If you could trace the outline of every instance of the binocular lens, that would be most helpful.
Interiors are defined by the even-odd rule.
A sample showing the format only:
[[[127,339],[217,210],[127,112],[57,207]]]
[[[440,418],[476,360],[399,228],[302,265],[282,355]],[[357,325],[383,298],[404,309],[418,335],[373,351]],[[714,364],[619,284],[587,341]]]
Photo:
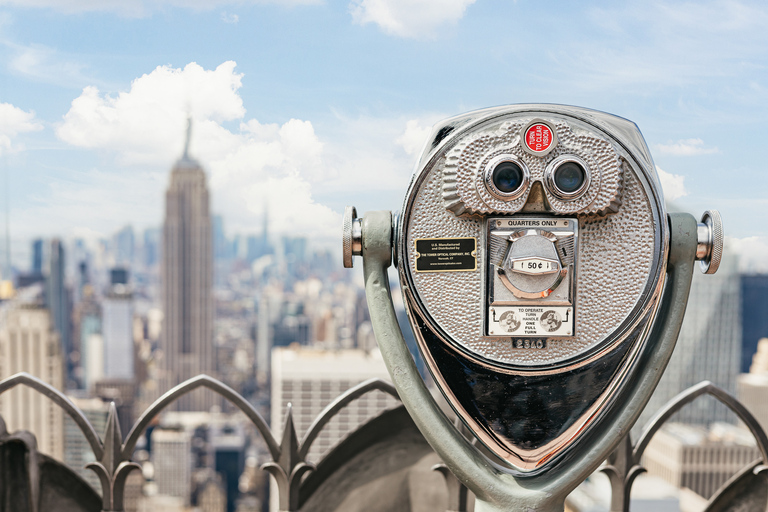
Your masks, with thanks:
[[[557,188],[564,193],[569,194],[578,191],[584,184],[586,177],[586,173],[583,167],[577,163],[573,162],[565,162],[554,171],[554,183]]]
[[[524,181],[524,173],[520,166],[513,162],[506,161],[497,165],[493,171],[492,178],[493,184],[501,193],[510,193],[514,192],[520,188]]]

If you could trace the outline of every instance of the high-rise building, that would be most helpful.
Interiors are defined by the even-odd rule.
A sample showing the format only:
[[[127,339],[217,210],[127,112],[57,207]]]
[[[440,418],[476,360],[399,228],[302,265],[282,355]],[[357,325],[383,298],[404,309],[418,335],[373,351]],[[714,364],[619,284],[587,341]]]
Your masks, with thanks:
[[[191,495],[192,473],[192,436],[187,430],[173,430],[155,429],[152,433],[152,459],[154,467],[154,473],[158,494],[178,498],[189,504]]]
[[[300,438],[323,409],[338,396],[350,388],[370,378],[379,378],[389,381],[389,374],[377,348],[369,352],[361,350],[326,350],[297,346],[288,348],[276,347],[272,352],[271,420],[273,433],[281,436],[287,404],[292,403],[294,423]],[[380,391],[373,391],[366,394],[343,409],[323,428],[309,452],[309,459],[315,462],[350,432],[385,409],[398,405],[397,401],[389,395]]]
[[[303,436],[318,414],[339,395],[356,385],[371,378],[389,379],[388,372],[378,349],[369,352],[354,349],[338,350],[327,350],[297,346],[277,347],[272,350],[271,385],[271,429],[276,436],[282,436],[287,406],[291,403],[295,429],[299,439]],[[367,393],[344,408],[325,425],[310,448],[307,459],[316,463],[340,441],[359,426],[384,410],[399,405],[396,400],[386,393],[377,390]],[[277,510],[277,490],[273,479],[270,483],[270,510]]]
[[[123,228],[116,233],[113,238],[113,248],[115,263],[122,266],[131,266],[133,262],[135,242],[134,233],[132,227],[129,225]]]
[[[153,267],[157,264],[159,259],[160,229],[154,228],[149,228],[144,231],[143,244],[143,260],[144,266],[148,269]]]
[[[60,390],[64,384],[62,353],[58,334],[54,326],[51,313],[43,305],[40,285],[19,290],[15,299],[0,304],[0,380],[20,372],[27,372]],[[0,395],[0,414],[6,423],[8,431],[28,430],[36,436],[39,450],[59,460],[63,458],[63,410],[42,394],[26,386],[18,386]]]
[[[765,314],[768,309],[768,274],[744,274],[740,275],[741,283],[741,309],[742,343],[740,369],[741,373],[749,373],[753,355],[757,352],[758,341],[762,338],[768,337],[768,315]]]
[[[689,425],[671,422],[664,425],[652,438],[646,450],[642,461],[649,475],[658,476],[678,487],[690,489],[707,500],[734,474],[759,457],[759,451],[755,445],[754,439],[749,431],[729,424],[715,423],[708,429],[700,425]]]
[[[239,479],[245,468],[245,453],[247,442],[245,427],[243,423],[228,422],[230,423],[211,422],[208,431],[208,441],[213,453],[214,467],[216,474],[220,476],[217,484],[224,492],[226,506],[220,512],[235,512],[235,506],[239,491]]]
[[[67,414],[64,418],[64,429],[63,448],[64,452],[63,461],[67,465],[91,485],[94,489],[100,489],[100,482],[97,474],[91,470],[86,468],[86,464],[97,461],[90,445],[77,425]],[[81,410],[99,435],[103,435],[106,429],[109,406],[106,402],[96,398],[81,398],[70,396],[70,400]]]
[[[170,183],[166,193],[166,207],[163,231],[163,243],[161,273],[164,320],[162,340],[165,390],[185,380],[202,373],[212,374],[214,369],[212,316],[213,312],[212,290],[213,266],[212,229],[206,175],[200,164],[189,156],[189,129],[184,154],[176,163],[171,172]],[[186,395],[176,402],[176,407],[180,410],[208,409],[214,402],[211,393],[197,392],[190,395]]]
[[[31,269],[31,273],[38,274],[42,274],[43,270],[43,264],[44,258],[43,253],[44,247],[44,243],[42,239],[35,239],[32,243],[32,254]]]
[[[65,252],[62,241],[58,239],[52,239],[50,245],[50,252],[48,262],[48,273],[46,281],[46,304],[52,315],[55,328],[59,334],[65,365],[65,378],[69,378],[71,367],[69,357],[72,350],[71,335],[71,308],[69,291],[65,283]]]
[[[132,380],[134,376],[133,308],[133,302],[131,290],[126,283],[126,273],[116,272],[114,268],[111,274],[112,282],[103,300],[102,309],[102,322],[104,349],[104,377],[108,379],[121,379]]]
[[[232,246],[226,236],[223,219],[222,215],[213,215],[213,233],[214,255],[215,259],[220,259],[225,260],[232,257],[231,250]]]
[[[759,423],[763,430],[768,431],[768,403],[765,398],[768,396],[768,338],[762,338],[759,341],[748,372],[740,374],[738,378],[738,398],[741,402],[754,416]]]
[[[77,365],[79,369],[77,372],[79,381],[83,389],[90,389],[94,383],[91,379],[95,376],[92,371],[95,367],[99,379],[103,374],[103,349],[101,339],[102,326],[101,307],[95,296],[93,287],[89,284],[82,284],[80,293],[81,299],[74,309],[74,338],[79,354]],[[96,337],[101,348],[97,348],[99,360],[93,361],[94,354],[89,352],[89,346],[97,341],[91,339],[92,335]]]
[[[685,316],[675,349],[666,370],[655,391],[635,427],[635,433],[671,398],[688,388],[706,379],[733,394],[736,390],[736,381],[741,363],[741,346],[742,338],[740,277],[736,270],[735,259],[727,253],[723,258],[723,263],[716,274],[705,276],[695,269]],[[723,405],[707,396],[691,403],[676,414],[675,420],[684,423],[706,424],[717,421],[735,421],[735,416]]]
[[[43,273],[44,267],[44,243],[42,239],[36,239],[32,241],[32,254],[30,264],[30,271],[27,273],[22,273],[17,275],[17,287],[20,288],[27,287],[39,282],[44,282],[45,277]]]

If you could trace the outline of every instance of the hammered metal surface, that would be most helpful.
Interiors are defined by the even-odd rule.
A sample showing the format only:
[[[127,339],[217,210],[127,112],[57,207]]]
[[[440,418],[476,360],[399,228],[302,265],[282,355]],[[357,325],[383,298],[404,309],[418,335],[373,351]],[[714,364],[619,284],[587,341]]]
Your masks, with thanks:
[[[622,178],[623,170],[618,156],[608,141],[585,129],[554,118],[546,118],[555,128],[558,139],[557,147],[544,157],[530,155],[522,146],[521,131],[533,118],[502,122],[463,138],[446,156],[445,177],[443,192],[444,206],[459,216],[465,213],[515,213],[523,207],[534,182],[544,182],[545,169],[550,162],[561,155],[574,155],[579,157],[587,164],[592,182],[583,196],[571,201],[560,200],[544,187],[546,196],[553,211],[559,214],[585,213],[592,214],[616,211],[621,200]],[[531,174],[528,189],[518,198],[511,201],[502,201],[492,196],[485,187],[483,171],[491,160],[504,154],[517,156],[526,166]]]
[[[581,206],[591,212],[595,203],[607,204],[623,184],[621,207],[617,213],[608,216],[582,215],[578,211],[581,237],[578,250],[576,277],[576,336],[564,340],[548,339],[546,349],[514,349],[510,339],[483,337],[484,275],[487,264],[485,250],[486,244],[482,216],[457,216],[446,208],[443,175],[446,168],[445,187],[464,179],[461,174],[457,175],[456,151],[449,150],[447,158],[441,160],[430,170],[419,188],[413,191],[414,198],[408,223],[406,245],[409,268],[414,269],[414,240],[418,238],[465,237],[469,236],[478,238],[477,270],[469,272],[431,273],[427,274],[411,272],[416,294],[426,307],[428,312],[450,337],[471,351],[489,360],[519,365],[536,365],[552,363],[577,355],[603,341],[626,320],[638,302],[652,272],[655,237],[652,206],[634,170],[626,165],[610,179],[603,178],[602,184],[611,191],[597,191],[597,200]],[[557,125],[561,145],[544,159],[530,156],[525,158],[546,161],[566,151],[569,146],[562,141],[603,141],[587,134],[573,134],[561,121]],[[618,155],[610,146],[611,155],[578,155],[602,162],[620,162]],[[524,122],[503,123],[494,132],[515,133]],[[537,179],[543,176],[544,162],[531,174]],[[478,163],[486,157],[478,155],[473,160]],[[461,140],[457,146],[470,147]],[[516,135],[500,135],[512,140]],[[470,141],[480,140],[475,136],[469,136]],[[592,188],[597,183],[593,177]]]
[[[442,163],[434,169],[423,183],[409,220],[408,233],[408,259],[411,270],[415,268],[415,240],[419,238],[462,237],[475,237],[477,241],[477,267],[475,271],[457,272],[413,273],[416,290],[431,315],[437,313],[435,318],[441,326],[445,327],[448,333],[457,340],[465,340],[476,339],[481,334],[483,301],[481,297],[482,285],[482,267],[486,262],[482,223],[478,218],[460,218],[451,214],[444,208],[441,200],[443,180]]]

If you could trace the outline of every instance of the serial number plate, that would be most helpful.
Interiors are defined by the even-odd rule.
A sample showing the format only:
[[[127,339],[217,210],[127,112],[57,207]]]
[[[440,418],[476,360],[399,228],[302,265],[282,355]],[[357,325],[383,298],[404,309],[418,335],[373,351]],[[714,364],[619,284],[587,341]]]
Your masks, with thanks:
[[[419,239],[415,240],[415,271],[420,272],[440,272],[473,271],[477,269],[476,256],[477,239],[472,237],[461,237],[457,238],[439,238]]]
[[[574,322],[573,307],[569,306],[494,306],[489,309],[488,328],[488,334],[492,336],[508,336],[517,337],[536,336],[547,337],[572,336]]]

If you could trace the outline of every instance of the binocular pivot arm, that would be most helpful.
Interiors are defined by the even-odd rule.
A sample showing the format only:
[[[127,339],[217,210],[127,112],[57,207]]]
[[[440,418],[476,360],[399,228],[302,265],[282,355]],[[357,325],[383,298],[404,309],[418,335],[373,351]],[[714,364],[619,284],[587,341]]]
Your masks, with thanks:
[[[368,212],[362,219],[357,219],[355,210],[348,206],[344,227],[344,264],[351,268],[353,254],[363,254],[365,289],[373,327],[384,360],[402,401],[420,431],[457,478],[476,495],[476,512],[563,512],[566,496],[599,466],[629,431],[650,398],[672,354],[681,326],[689,292],[695,260],[708,258],[707,266],[716,268],[721,250],[715,231],[719,225],[719,215],[705,215],[701,226],[690,214],[670,214],[668,218],[671,230],[666,284],[660,310],[647,341],[651,346],[640,363],[642,369],[628,386],[620,403],[611,410],[603,426],[559,464],[557,471],[549,471],[530,477],[514,474],[491,462],[457,430],[438,407],[423,382],[405,343],[397,321],[391,295],[387,270],[392,261],[393,233],[391,211]],[[709,245],[706,256],[702,245]]]

